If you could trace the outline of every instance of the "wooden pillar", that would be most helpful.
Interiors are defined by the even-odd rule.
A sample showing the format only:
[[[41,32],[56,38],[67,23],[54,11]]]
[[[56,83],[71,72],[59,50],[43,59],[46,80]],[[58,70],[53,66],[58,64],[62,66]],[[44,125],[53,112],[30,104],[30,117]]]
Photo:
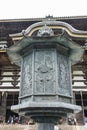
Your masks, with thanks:
[[[5,123],[6,115],[6,106],[7,96],[7,92],[2,92],[2,96],[1,109],[1,113],[0,113],[3,119],[3,123]]]
[[[84,107],[83,100],[83,96],[82,91],[80,91],[81,97],[81,102],[82,108],[83,120],[84,120],[84,115],[85,117],[84,112]],[[85,121],[83,121],[83,122],[84,122]]]
[[[73,104],[76,104],[75,93],[74,91],[73,94],[73,101],[72,99]]]

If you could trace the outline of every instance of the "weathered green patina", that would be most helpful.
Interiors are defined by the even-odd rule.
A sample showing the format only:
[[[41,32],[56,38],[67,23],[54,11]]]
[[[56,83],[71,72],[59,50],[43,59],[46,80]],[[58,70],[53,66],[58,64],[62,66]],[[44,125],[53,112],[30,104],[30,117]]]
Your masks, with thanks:
[[[67,115],[67,113],[71,113],[75,111],[80,111],[81,107],[72,104],[72,97],[71,76],[71,64],[74,64],[81,60],[84,50],[79,46],[71,40],[63,33],[57,36],[55,36],[54,32],[51,31],[54,31],[45,25],[45,27],[43,27],[38,31],[36,36],[26,36],[26,35],[13,46],[8,49],[8,54],[12,62],[13,62],[21,66],[21,82],[19,98],[19,104],[11,107],[11,109],[25,115],[25,116],[29,116],[35,121],[40,123],[39,129],[41,130],[45,127],[47,127],[47,130],[53,130],[53,123],[58,122],[58,120]]]

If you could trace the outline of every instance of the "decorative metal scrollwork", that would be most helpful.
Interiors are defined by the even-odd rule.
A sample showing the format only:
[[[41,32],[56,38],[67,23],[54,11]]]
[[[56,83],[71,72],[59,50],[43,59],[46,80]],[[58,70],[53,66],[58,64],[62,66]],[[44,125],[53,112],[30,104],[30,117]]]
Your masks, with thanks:
[[[42,28],[38,31],[37,36],[41,37],[54,36],[54,33],[52,29],[45,24]]]

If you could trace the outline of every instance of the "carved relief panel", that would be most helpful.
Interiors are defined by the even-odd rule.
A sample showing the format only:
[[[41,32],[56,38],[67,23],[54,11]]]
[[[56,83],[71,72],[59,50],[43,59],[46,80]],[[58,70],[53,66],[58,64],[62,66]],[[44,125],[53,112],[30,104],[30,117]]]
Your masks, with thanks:
[[[56,83],[55,78],[55,50],[51,49],[53,50],[49,49],[51,50],[47,49],[41,49],[39,50],[35,50],[35,78],[34,76],[35,82],[34,80],[35,86],[35,90],[34,90],[36,94],[51,94],[55,93],[56,89],[55,91],[55,81]]]
[[[25,57],[23,57],[22,67],[21,90],[20,96],[30,95],[34,94],[35,95],[54,95],[58,93],[59,95],[70,96],[71,96],[71,91],[70,74],[70,70],[69,61],[68,57],[67,57],[63,55],[58,52],[56,52],[56,49],[35,49],[32,54],[30,54]]]
[[[22,67],[22,75],[21,88],[21,96],[28,95],[32,93],[32,54],[31,54],[27,55],[27,56],[23,58]]]
[[[58,84],[59,82],[58,92],[60,95],[69,96],[71,96],[71,90],[70,75],[70,65],[68,57],[65,56],[59,53],[58,54],[57,59],[57,63],[58,67],[57,65],[58,73]]]

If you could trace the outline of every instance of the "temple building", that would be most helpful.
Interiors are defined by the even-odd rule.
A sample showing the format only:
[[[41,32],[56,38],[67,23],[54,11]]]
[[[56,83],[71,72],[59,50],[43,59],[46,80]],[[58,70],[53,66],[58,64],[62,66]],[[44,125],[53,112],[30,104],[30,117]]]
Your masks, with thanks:
[[[18,104],[18,100],[20,83],[20,78],[21,74],[20,67],[11,62],[9,58],[7,53],[7,49],[11,46],[15,44],[15,41],[17,41],[23,37],[21,36],[25,35],[26,38],[26,34],[29,27],[31,27],[32,32],[29,32],[29,35],[35,36],[38,29],[36,28],[34,28],[34,24],[38,23],[39,22],[48,20],[49,21],[59,21],[60,23],[61,24],[56,27],[53,27],[55,34],[55,35],[59,35],[60,33],[64,33],[62,34],[67,36],[66,37],[72,40],[79,45],[84,49],[84,53],[83,56],[79,62],[79,63],[72,65],[72,72],[71,76],[72,80],[73,100],[73,103],[78,105],[82,106],[82,111],[77,115],[77,119],[79,116],[83,119],[84,116],[87,116],[87,16],[63,17],[56,17],[48,16],[45,18],[41,18],[21,19],[16,19],[0,20],[0,116],[4,116],[6,121],[10,115],[14,115],[15,113],[10,110],[12,109],[10,109],[12,105]],[[79,55],[78,58],[79,60]]]

